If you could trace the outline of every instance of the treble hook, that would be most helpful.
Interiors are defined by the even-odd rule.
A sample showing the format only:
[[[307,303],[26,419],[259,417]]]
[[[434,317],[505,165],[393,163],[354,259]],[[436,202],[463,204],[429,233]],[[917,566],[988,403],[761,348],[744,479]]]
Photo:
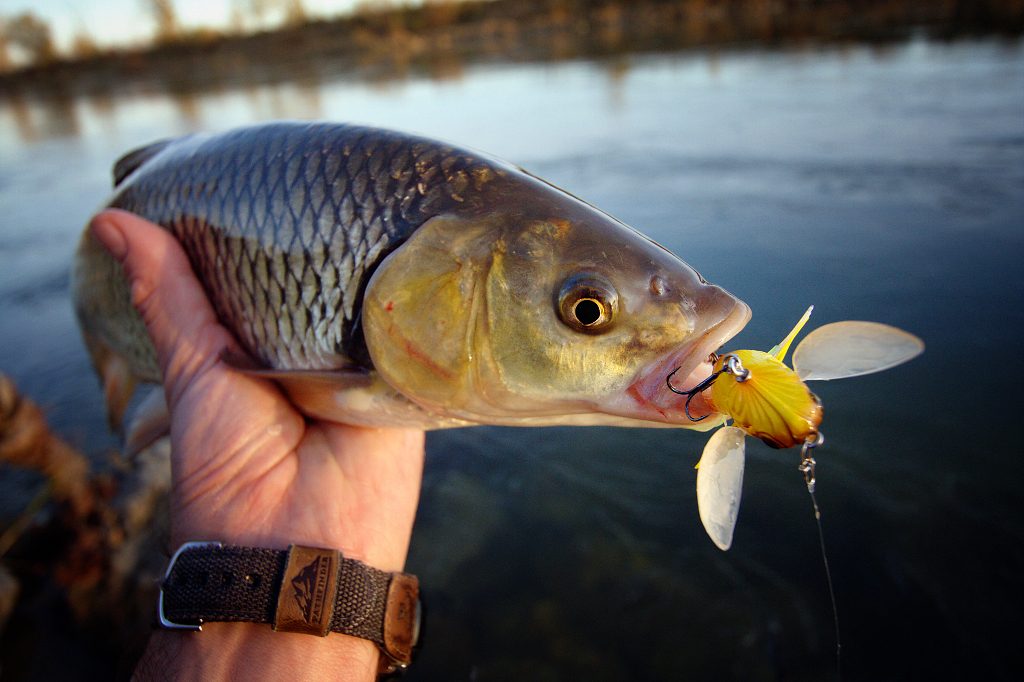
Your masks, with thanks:
[[[688,390],[681,390],[674,387],[671,382],[672,377],[682,368],[678,367],[669,374],[666,379],[666,386],[675,394],[688,396],[684,406],[685,415],[692,421],[697,422],[701,421],[709,415],[695,418],[689,412],[690,402],[694,396],[709,388],[722,372],[733,374],[738,382],[745,382],[750,376],[750,371],[744,367],[737,356],[731,354],[726,356],[722,368],[712,374],[693,388]],[[720,356],[713,352],[708,358],[713,364],[717,363]]]
[[[698,394],[710,387],[717,377],[721,374],[722,370],[713,373],[690,390],[681,390],[674,387],[671,382],[672,378],[682,367],[676,367],[666,378],[666,384],[670,391],[676,394],[688,396],[684,406],[684,410],[687,417],[690,421],[697,422],[707,419],[708,414],[697,418],[693,417],[690,413],[689,408],[691,400]]]

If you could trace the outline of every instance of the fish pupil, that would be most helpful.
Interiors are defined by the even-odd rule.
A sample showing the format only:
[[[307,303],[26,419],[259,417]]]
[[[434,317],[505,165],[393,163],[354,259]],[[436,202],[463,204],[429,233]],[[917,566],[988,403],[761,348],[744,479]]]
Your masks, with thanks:
[[[604,333],[611,326],[617,305],[617,295],[612,285],[599,275],[579,274],[572,276],[563,283],[557,298],[557,307],[559,316],[562,322],[575,331],[590,334]]]
[[[602,306],[595,299],[585,298],[576,302],[573,309],[574,314],[579,323],[585,326],[590,326],[595,324],[601,320],[602,316]]]

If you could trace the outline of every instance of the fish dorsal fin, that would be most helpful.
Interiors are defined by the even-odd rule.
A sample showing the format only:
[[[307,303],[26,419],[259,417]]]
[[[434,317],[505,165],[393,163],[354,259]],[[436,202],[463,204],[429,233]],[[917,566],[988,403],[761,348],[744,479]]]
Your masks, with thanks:
[[[113,168],[114,187],[117,187],[148,160],[155,156],[169,145],[174,139],[169,138],[160,140],[128,152],[116,161]]]

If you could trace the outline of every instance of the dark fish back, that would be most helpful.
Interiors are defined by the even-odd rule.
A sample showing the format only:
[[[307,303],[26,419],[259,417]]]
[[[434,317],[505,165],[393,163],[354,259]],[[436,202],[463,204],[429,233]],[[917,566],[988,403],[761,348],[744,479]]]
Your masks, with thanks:
[[[471,212],[486,204],[487,196],[517,171],[492,160],[425,139],[370,128],[329,124],[279,123],[205,137],[187,137],[171,143],[125,177],[110,205],[140,214],[172,231],[183,245],[218,314],[251,353],[269,366],[281,369],[329,369],[368,362],[358,325],[359,303],[369,277],[379,262],[430,217],[447,212]]]

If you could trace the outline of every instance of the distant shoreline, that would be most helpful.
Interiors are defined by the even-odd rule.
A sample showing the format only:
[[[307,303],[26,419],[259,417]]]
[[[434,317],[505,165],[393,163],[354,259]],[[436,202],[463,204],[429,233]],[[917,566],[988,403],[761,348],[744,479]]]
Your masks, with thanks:
[[[826,42],[893,42],[921,32],[934,39],[987,35],[1014,37],[1024,33],[1024,2],[1013,0],[837,0],[828,2],[801,0],[501,0],[471,2],[443,3],[363,12],[331,21],[312,21],[290,28],[244,36],[198,35],[143,49],[112,51],[75,61],[62,60],[0,74],[0,97],[107,94],[115,90],[192,92],[239,82],[240,76],[248,83],[275,82],[292,79],[297,69],[307,68],[311,79],[319,79],[325,71],[384,81],[419,73],[442,77],[457,74],[467,63],[545,61],[713,46],[745,45],[776,46]]]

